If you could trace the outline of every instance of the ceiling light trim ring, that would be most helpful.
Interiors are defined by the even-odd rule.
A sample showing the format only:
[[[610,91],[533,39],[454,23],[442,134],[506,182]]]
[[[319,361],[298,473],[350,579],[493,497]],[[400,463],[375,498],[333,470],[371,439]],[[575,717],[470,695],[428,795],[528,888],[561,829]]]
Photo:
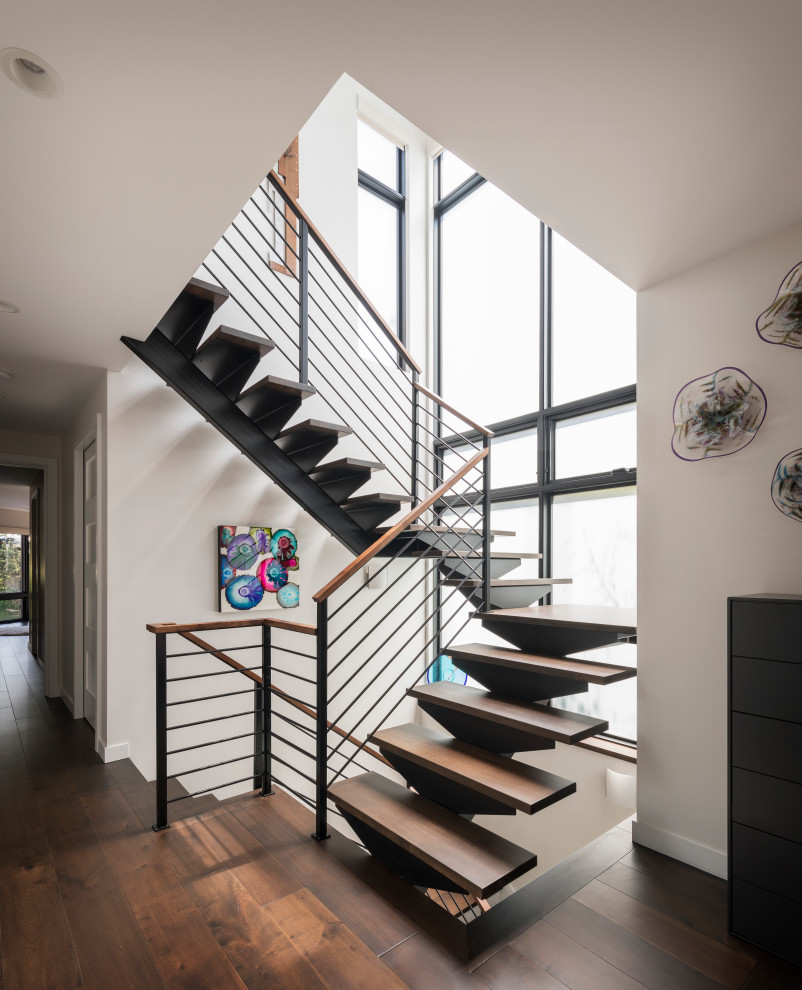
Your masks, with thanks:
[[[0,67],[5,75],[16,85],[30,94],[44,98],[57,98],[63,94],[63,83],[60,76],[47,61],[29,50],[18,48],[7,48],[0,51]]]

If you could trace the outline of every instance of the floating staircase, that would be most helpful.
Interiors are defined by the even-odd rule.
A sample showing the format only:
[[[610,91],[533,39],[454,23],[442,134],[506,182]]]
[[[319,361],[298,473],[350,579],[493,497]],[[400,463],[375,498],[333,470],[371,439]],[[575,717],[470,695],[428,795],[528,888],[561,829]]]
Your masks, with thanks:
[[[627,610],[566,605],[483,612],[482,624],[495,630],[509,630],[537,653],[475,644],[449,648],[454,663],[470,673],[485,689],[443,681],[415,686],[408,693],[450,736],[416,723],[381,729],[369,738],[418,796],[417,800],[372,773],[333,784],[328,794],[369,850],[415,885],[483,897],[496,893],[536,865],[535,855],[508,842],[487,858],[487,832],[465,829],[465,819],[481,814],[535,813],[575,793],[576,784],[511,758],[512,754],[554,748],[557,742],[574,745],[609,728],[606,721],[548,706],[548,700],[586,690],[588,684],[609,684],[635,676],[635,668],[547,654],[545,644],[554,645],[556,628],[570,651],[576,634],[593,630],[595,646],[608,646],[635,636],[634,615]],[[455,869],[454,847],[443,836],[459,836],[459,869]]]
[[[385,465],[379,461],[347,457],[327,461],[341,439],[352,434],[350,426],[312,418],[290,423],[301,410],[304,400],[318,393],[309,383],[294,382],[268,374],[249,385],[261,362],[276,346],[272,340],[222,325],[203,338],[214,315],[229,296],[225,288],[193,278],[145,342],[123,337],[123,342],[245,454],[355,554],[363,553],[385,531],[382,526],[413,501],[412,495],[381,492],[356,494]],[[472,527],[414,525],[409,527],[383,551],[387,555],[440,556],[444,587],[455,587],[476,607],[485,605],[481,578],[475,576],[483,558],[480,537]],[[498,575],[492,577],[490,607],[510,608],[532,604],[551,592],[554,583],[566,583],[567,579],[511,579],[501,578],[531,554],[497,554],[492,557]]]
[[[230,294],[219,285],[193,278],[144,342],[124,337],[124,343],[352,553],[356,559],[314,596],[318,609],[317,627],[283,622],[284,629],[317,636],[316,708],[271,685],[271,693],[293,703],[292,716],[315,718],[314,774],[301,774],[314,788],[317,838],[326,838],[327,797],[371,853],[428,896],[448,894],[459,922],[467,922],[468,908],[497,895],[536,866],[536,854],[471,821],[475,815],[535,814],[575,794],[576,784],[513,757],[580,743],[608,729],[607,722],[552,706],[551,701],[636,676],[633,668],[576,654],[635,639],[634,613],[615,608],[535,604],[570,578],[515,578],[515,568],[539,554],[492,550],[495,536],[514,537],[514,532],[490,529],[489,495],[469,477],[487,471],[491,433],[462,416],[418,383],[418,367],[374,310],[373,318],[392,340],[411,386],[411,435],[406,424],[397,428],[411,451],[409,490],[360,493],[381,471],[396,477],[384,453],[350,425],[303,415],[305,400],[330,402],[326,376],[310,385],[306,373],[308,300],[300,300],[298,381],[276,376],[267,366],[277,345],[267,337],[220,325],[209,335],[209,325]],[[376,557],[387,567],[395,560],[412,557],[409,567],[428,568],[421,581],[432,578],[442,598],[458,592],[485,629],[510,645],[502,647],[474,642],[444,647],[448,656],[475,684],[441,681],[413,684],[400,680],[422,654],[388,672],[399,653],[385,660],[380,651],[406,628],[404,618],[375,636],[382,646],[367,657],[356,652],[394,611],[388,600],[380,610],[373,607],[393,584],[376,596],[367,581],[329,610],[329,597]],[[421,721],[365,728],[365,714],[355,718],[353,727],[339,724],[356,702],[346,696],[337,716],[329,708],[349,680],[327,695],[327,677],[353,654],[350,666],[360,674],[378,657],[383,668],[354,693],[356,700],[384,675],[420,708]],[[445,409],[456,415],[469,435],[470,454],[449,479],[438,467],[431,439],[443,435]],[[354,313],[370,304],[321,238],[315,244],[354,295]],[[190,640],[262,686],[262,678],[201,640]],[[353,628],[357,642],[332,666],[328,650]],[[300,249],[313,232],[304,213],[279,190],[302,232]],[[347,605],[363,605],[335,636],[328,623]],[[338,444],[347,436],[365,446],[358,456],[345,456]],[[356,756],[376,759],[382,772],[357,773]],[[421,592],[422,630],[431,617],[430,593]],[[461,500],[467,514],[481,522],[466,524],[455,508]],[[432,420],[427,440],[417,427],[425,414]],[[363,633],[359,624],[371,608],[373,627]],[[389,767],[406,782],[406,787],[387,776]],[[268,793],[270,774],[265,769],[262,793]],[[458,494],[454,484],[465,479],[466,488]],[[310,261],[298,258],[302,273]]]

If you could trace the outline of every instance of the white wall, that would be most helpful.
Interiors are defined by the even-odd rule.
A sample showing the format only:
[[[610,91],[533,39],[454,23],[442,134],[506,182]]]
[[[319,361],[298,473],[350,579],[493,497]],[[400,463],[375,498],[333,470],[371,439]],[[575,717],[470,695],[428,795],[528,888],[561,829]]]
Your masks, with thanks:
[[[636,767],[630,763],[584,749],[557,743],[555,749],[525,754],[516,754],[515,759],[575,782],[577,792],[532,816],[517,811],[514,817],[477,816],[476,822],[537,853],[538,866],[514,884],[511,889],[516,890],[553,867],[634,813],[634,808],[622,807],[608,799],[606,791],[606,769],[628,776],[636,776]]]
[[[289,612],[280,609],[259,614],[314,624],[315,614],[311,595],[351,559],[348,553],[186,403],[141,363],[133,359],[122,372],[108,376],[108,642],[107,646],[108,746],[123,755],[123,747],[150,780],[155,776],[154,637],[144,629],[147,623],[220,621],[217,603],[216,538],[219,524],[283,525],[296,530],[302,549],[300,577],[302,606]]]
[[[40,434],[6,430],[0,430],[0,458],[5,453],[41,457],[59,458],[60,454],[60,441],[59,437]]]
[[[435,141],[349,76],[343,75],[302,128],[299,137],[300,186],[299,202],[350,272],[358,279],[357,250],[357,115],[378,126],[406,147],[407,189],[407,348],[420,365],[425,364],[430,306],[427,293],[431,193],[430,186],[431,156],[438,147]]]
[[[801,353],[761,341],[755,330],[755,318],[771,303],[783,277],[802,257],[802,227],[795,227],[684,273],[639,294],[638,410],[639,414],[638,477],[639,776],[638,819],[633,834],[638,841],[721,876],[726,873],[727,720],[726,597],[757,592],[802,593],[801,527],[774,507],[769,492],[775,466],[783,455],[802,446]],[[742,368],[765,390],[769,412],[754,441],[736,454],[689,463],[671,453],[673,402],[678,391],[686,382],[727,366]]]
[[[29,533],[29,510],[22,510],[3,507],[0,507],[0,531],[10,533],[16,533],[25,534]]]

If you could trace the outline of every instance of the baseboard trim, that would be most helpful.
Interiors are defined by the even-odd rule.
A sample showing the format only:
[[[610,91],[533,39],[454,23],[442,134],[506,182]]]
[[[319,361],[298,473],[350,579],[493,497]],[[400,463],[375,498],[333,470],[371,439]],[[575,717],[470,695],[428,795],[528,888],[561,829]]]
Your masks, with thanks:
[[[632,824],[632,838],[635,843],[658,852],[717,877],[726,879],[728,874],[726,853],[647,823],[634,820]]]
[[[63,686],[60,692],[60,696],[72,716],[75,717],[75,706],[74,699]]]
[[[105,764],[129,758],[129,746],[128,742],[111,745],[107,745],[98,737],[96,741],[96,750]]]

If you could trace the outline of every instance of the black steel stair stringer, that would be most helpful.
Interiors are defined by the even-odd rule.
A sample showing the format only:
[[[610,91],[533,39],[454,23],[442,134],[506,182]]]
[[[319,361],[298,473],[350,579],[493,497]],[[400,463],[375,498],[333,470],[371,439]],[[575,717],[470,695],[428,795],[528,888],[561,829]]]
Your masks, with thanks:
[[[122,342],[207,420],[284,491],[354,554],[359,555],[371,545],[376,537],[366,532],[240,410],[170,341],[159,330],[154,330],[144,342],[123,335]]]

